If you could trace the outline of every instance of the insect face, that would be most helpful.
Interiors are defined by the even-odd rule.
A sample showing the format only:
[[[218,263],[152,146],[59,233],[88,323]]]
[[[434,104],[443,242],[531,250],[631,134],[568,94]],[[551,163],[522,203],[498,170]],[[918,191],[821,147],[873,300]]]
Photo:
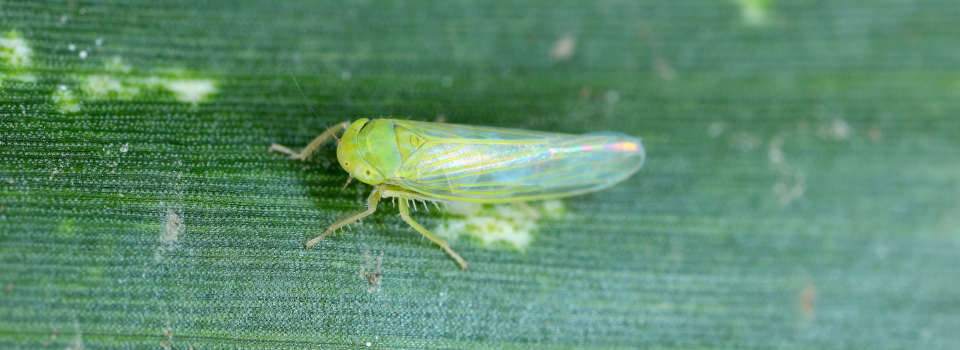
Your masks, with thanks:
[[[351,124],[344,133],[338,146],[337,151],[338,160],[342,168],[359,180],[365,183],[376,185],[384,182],[384,176],[366,161],[363,157],[358,145],[358,136],[360,131],[369,121],[369,119],[364,118],[356,121]]]

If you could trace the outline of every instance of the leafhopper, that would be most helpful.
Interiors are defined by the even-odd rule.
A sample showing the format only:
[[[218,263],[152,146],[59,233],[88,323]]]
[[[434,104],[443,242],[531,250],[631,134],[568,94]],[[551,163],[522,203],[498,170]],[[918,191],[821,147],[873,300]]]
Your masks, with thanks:
[[[335,125],[317,137],[298,153],[277,143],[268,149],[289,154],[292,159],[304,160],[324,142],[345,128],[337,149],[338,162],[350,175],[349,180],[355,178],[374,187],[368,198],[366,210],[332,224],[320,235],[305,243],[308,248],[336,230],[375,213],[380,198],[398,198],[400,218],[424,236],[437,244],[465,270],[468,263],[443,240],[434,235],[410,217],[410,203],[418,201],[446,202],[457,201],[492,203],[539,200],[577,195],[597,191],[611,186],[633,175],[643,165],[645,153],[640,139],[616,131],[574,135],[511,129],[386,119],[363,119],[352,122],[343,122]]]

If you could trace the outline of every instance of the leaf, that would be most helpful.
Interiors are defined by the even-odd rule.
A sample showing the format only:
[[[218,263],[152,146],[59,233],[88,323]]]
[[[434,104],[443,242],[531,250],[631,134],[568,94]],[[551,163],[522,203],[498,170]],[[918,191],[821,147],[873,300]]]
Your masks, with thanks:
[[[947,16],[950,2],[830,2],[788,4],[775,1],[684,2],[357,2],[327,3],[218,1],[198,3],[7,2],[0,14],[0,348],[550,348],[957,348],[960,325],[956,268],[960,262],[960,171],[954,50],[960,40]],[[325,145],[309,163],[266,152],[272,142],[301,147],[334,122],[387,117],[574,133],[614,130],[642,137],[649,157],[641,172],[610,190],[562,200],[566,215],[539,218],[533,238],[523,249],[506,249],[469,239],[450,239],[451,246],[471,263],[466,273],[434,245],[406,227],[388,203],[372,216],[308,250],[301,245],[344,214],[361,209],[371,187],[354,183],[340,193],[347,176],[337,164],[333,145]],[[449,216],[421,210],[413,216],[428,228],[447,224]],[[290,76],[299,80],[306,103]]]

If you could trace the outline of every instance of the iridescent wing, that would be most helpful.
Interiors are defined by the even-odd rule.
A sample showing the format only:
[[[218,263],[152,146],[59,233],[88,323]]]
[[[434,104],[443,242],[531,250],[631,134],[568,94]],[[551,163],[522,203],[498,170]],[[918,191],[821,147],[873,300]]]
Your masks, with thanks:
[[[500,202],[534,200],[575,195],[600,190],[623,180],[637,171],[644,161],[645,155],[640,139],[623,134],[612,132],[572,135],[510,129],[396,120],[397,124],[414,131],[424,139],[424,144],[407,158],[390,181],[399,186],[434,197],[452,200],[482,202]]]

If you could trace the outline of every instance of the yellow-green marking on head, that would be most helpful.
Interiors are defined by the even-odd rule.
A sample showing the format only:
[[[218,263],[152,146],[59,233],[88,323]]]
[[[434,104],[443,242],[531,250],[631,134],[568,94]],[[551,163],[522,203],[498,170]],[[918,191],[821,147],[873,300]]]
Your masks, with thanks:
[[[383,182],[384,178],[380,173],[366,162],[362,155],[358,146],[358,138],[360,131],[369,121],[369,119],[363,118],[352,123],[342,136],[337,149],[337,158],[344,170],[362,182],[375,185]]]

